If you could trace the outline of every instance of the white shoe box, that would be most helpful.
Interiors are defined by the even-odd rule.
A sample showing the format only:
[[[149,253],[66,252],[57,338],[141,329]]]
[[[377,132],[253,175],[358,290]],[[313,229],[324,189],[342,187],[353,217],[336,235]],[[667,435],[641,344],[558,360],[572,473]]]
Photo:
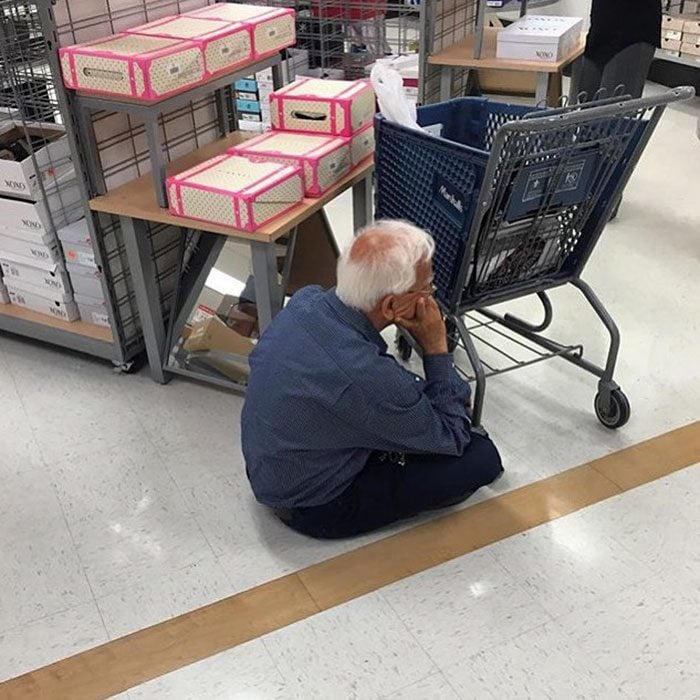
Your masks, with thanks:
[[[57,289],[50,289],[43,287],[39,287],[17,279],[6,279],[6,285],[8,289],[41,297],[48,300],[62,304],[74,301],[74,297],[70,288],[61,290]]]
[[[0,258],[4,258],[17,256],[34,261],[39,261],[45,263],[61,263],[62,261],[60,246],[57,240],[50,243],[35,243],[18,238],[13,237],[10,232],[5,232],[0,229]],[[7,233],[11,235],[5,235]]]
[[[98,269],[70,263],[66,263],[66,267],[70,277],[71,285],[75,294],[98,300],[104,300],[101,279],[101,273]]]
[[[110,323],[109,318],[107,304],[104,300],[100,301],[88,297],[84,297],[76,294],[75,299],[81,319],[86,322],[105,327],[110,327]]]
[[[0,220],[0,229],[23,231],[27,234],[41,235],[54,232],[52,223],[57,229],[80,219],[84,214],[83,205],[77,181],[75,175],[71,172],[58,179],[55,185],[47,189],[47,196],[45,200],[34,202],[11,199],[0,199],[0,209],[2,213]]]
[[[0,194],[37,200],[42,196],[40,184],[43,180],[45,187],[49,187],[65,173],[73,169],[68,141],[63,128],[57,125],[36,123],[24,125],[7,124],[0,134],[0,149],[6,144],[10,144],[27,136],[41,137],[49,141],[45,146],[36,150],[33,158],[29,156],[21,161],[0,159]]]
[[[62,265],[54,262],[46,262],[23,258],[19,256],[8,254],[4,257],[0,256],[0,269],[7,280],[14,280],[21,283],[31,285],[38,288],[50,290],[67,291],[71,289],[67,274]]]
[[[86,220],[82,219],[58,230],[58,235],[64,254],[67,263],[80,265],[96,270],[97,266],[95,258],[95,254]]]
[[[8,291],[11,303],[37,312],[46,314],[64,321],[74,321],[79,318],[79,314],[77,306],[73,301],[63,303],[18,289],[8,288]]]
[[[561,60],[571,52],[580,40],[584,22],[583,18],[577,17],[533,15],[526,15],[497,33],[497,58],[502,59],[542,62],[555,62]]]

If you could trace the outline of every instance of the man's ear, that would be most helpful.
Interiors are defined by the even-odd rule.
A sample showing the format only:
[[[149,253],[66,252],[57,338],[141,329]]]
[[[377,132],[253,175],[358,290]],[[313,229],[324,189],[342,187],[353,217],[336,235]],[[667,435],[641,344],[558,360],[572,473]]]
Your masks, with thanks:
[[[384,318],[389,322],[394,322],[397,316],[396,304],[397,300],[396,296],[392,294],[383,297],[380,303],[380,310]]]

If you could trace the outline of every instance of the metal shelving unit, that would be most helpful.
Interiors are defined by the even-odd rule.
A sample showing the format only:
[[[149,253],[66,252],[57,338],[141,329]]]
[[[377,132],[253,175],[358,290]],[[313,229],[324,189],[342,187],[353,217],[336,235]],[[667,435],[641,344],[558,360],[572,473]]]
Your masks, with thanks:
[[[161,182],[166,163],[227,135],[237,125],[231,83],[236,79],[279,63],[279,56],[257,63],[152,105],[138,105],[79,95],[63,88],[57,52],[59,46],[88,41],[168,15],[189,11],[210,4],[205,0],[121,0],[118,4],[112,0],[0,0],[3,18],[12,17],[20,30],[8,38],[8,21],[0,22],[0,47],[5,81],[14,85],[11,101],[0,94],[0,105],[10,113],[31,111],[64,125],[71,146],[78,184],[98,266],[102,272],[103,291],[108,302],[109,329],[79,322],[65,323],[12,307],[0,307],[0,330],[27,336],[111,360],[116,367],[127,371],[144,347],[143,332],[136,305],[134,287],[119,218],[90,211],[89,199],[152,171],[154,181]],[[157,274],[158,306],[167,318],[180,274],[182,231],[172,225],[148,224],[146,242]],[[26,78],[42,81],[44,92],[23,90],[20,86]],[[186,232],[190,255],[197,255],[197,232]],[[30,31],[25,30],[27,16],[30,20]]]

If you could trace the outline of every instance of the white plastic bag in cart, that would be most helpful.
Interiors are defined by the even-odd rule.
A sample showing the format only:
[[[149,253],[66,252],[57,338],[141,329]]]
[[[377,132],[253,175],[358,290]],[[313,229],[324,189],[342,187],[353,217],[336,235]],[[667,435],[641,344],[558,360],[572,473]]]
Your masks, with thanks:
[[[408,99],[403,83],[403,79],[398,71],[382,62],[378,61],[371,70],[370,79],[378,100],[381,113],[389,121],[410,128],[421,129],[417,122],[416,105]]]

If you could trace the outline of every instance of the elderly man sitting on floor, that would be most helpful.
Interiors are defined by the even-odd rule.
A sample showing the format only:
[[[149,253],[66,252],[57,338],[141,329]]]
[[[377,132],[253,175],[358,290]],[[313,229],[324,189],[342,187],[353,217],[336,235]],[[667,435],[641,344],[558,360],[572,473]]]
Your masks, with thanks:
[[[295,531],[317,538],[339,538],[362,534],[426,511],[457,504],[499,477],[503,471],[498,452],[489,438],[472,431],[469,413],[470,387],[456,373],[447,343],[445,323],[431,292],[433,241],[427,233],[403,221],[380,221],[361,232],[338,260],[337,288],[326,291],[314,286],[298,291],[262,336],[251,357],[251,376],[242,416],[242,442],[248,476],[257,501],[274,509],[278,516]],[[390,354],[380,332],[393,324],[407,329],[422,347],[425,380],[405,370]]]

